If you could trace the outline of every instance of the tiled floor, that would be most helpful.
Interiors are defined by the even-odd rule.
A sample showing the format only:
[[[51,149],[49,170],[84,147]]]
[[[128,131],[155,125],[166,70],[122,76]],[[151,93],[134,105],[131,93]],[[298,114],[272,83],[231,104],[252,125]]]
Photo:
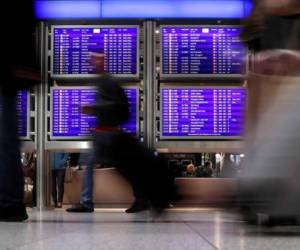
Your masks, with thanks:
[[[62,210],[58,211],[31,212],[29,221],[22,223],[0,223],[0,250],[45,250],[79,250],[83,249],[92,250],[96,249],[103,250],[188,250],[215,249],[228,249],[232,250],[239,249],[300,249],[300,227],[284,227],[264,228],[246,225],[237,213],[231,210],[211,209],[172,209],[158,216],[148,212],[130,215],[125,213],[122,209],[111,210],[101,209],[93,214],[68,214]]]

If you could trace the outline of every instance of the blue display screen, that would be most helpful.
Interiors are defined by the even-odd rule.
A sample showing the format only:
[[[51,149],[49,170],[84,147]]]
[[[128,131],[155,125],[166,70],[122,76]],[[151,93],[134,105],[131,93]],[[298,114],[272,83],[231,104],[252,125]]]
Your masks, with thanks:
[[[28,101],[29,103],[28,97],[28,93],[26,90],[22,90],[17,92],[17,101],[16,108],[17,106],[18,125],[18,135],[21,137],[27,137],[28,135],[29,128],[28,127],[29,112],[28,111]]]
[[[169,76],[192,75],[244,75],[246,72],[247,58],[247,49],[243,44],[239,36],[242,28],[236,27],[201,27],[162,27],[161,41],[162,45],[161,71],[162,75]]]
[[[95,129],[97,120],[95,116],[84,114],[81,111],[83,106],[94,104],[96,100],[96,89],[90,88],[52,88],[52,130],[51,134],[53,138],[57,137],[66,138],[84,138],[90,136]],[[128,100],[130,107],[130,117],[127,123],[124,124],[120,127],[127,132],[136,135],[138,131],[138,111],[137,107],[138,95],[138,88],[123,88]]]
[[[19,137],[28,137],[28,130],[29,132],[28,123],[29,115],[28,106],[29,102],[28,97],[28,93],[26,90],[22,90],[17,92],[16,105],[17,114],[18,124],[18,133]],[[2,108],[1,97],[0,95],[0,112],[2,112]],[[5,117],[2,118],[5,119]]]
[[[161,136],[166,138],[171,137],[185,138],[213,136],[224,137],[242,137],[244,134],[246,99],[246,88],[221,88],[223,87],[205,88],[181,87],[175,88],[163,87],[161,90]]]
[[[82,19],[117,18],[199,18],[217,18],[221,19],[226,18],[244,18],[249,15],[249,13],[252,7],[252,0],[35,0],[35,14],[38,19]]]
[[[94,27],[74,27],[61,27],[55,26],[53,29],[53,41],[52,48],[53,52],[52,65],[52,74],[55,76],[70,75],[91,75],[96,74],[99,70],[116,75],[132,76],[138,74],[137,64],[138,54],[138,27],[125,27],[107,28],[92,26]],[[103,54],[105,55],[103,69],[96,69],[96,67],[91,61],[91,52]]]

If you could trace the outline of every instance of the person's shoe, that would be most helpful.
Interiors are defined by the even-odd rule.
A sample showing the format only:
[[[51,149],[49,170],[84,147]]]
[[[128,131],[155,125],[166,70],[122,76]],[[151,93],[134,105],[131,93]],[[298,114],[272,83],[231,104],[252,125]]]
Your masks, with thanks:
[[[66,210],[67,212],[80,213],[90,213],[94,212],[94,208],[90,207],[87,206],[87,205],[80,203],[78,203],[67,209]]]
[[[148,202],[145,202],[135,201],[130,208],[126,209],[125,212],[128,213],[135,213],[147,210],[151,207],[150,206]]]
[[[0,221],[7,222],[19,222],[24,221],[29,218],[28,217],[26,210],[26,208],[24,204],[12,207],[0,208]]]
[[[62,208],[62,204],[63,203],[59,202],[55,205],[55,208]]]
[[[160,203],[155,202],[155,203],[150,204],[152,205],[152,209],[155,213],[159,213],[158,214],[163,212],[166,209],[175,207],[174,206],[174,205],[170,203],[162,202],[158,202]]]

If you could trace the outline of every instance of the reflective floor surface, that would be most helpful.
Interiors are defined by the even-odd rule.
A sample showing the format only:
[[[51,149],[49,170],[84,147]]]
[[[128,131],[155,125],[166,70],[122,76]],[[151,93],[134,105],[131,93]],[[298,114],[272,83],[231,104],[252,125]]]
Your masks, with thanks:
[[[126,214],[123,209],[100,209],[91,214],[67,214],[64,210],[54,211],[34,211],[29,213],[30,219],[22,223],[6,223],[0,222],[0,250],[7,250],[79,250],[122,250],[190,250],[213,249],[253,249],[257,250],[264,249],[300,249],[300,227],[294,226],[284,226],[268,228],[247,225],[235,210],[212,209],[172,209],[159,216],[147,211],[137,214]]]

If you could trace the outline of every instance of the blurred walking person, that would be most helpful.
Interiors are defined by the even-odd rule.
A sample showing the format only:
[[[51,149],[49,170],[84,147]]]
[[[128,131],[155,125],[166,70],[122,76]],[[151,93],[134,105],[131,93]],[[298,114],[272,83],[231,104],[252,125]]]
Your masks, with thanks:
[[[38,64],[36,59],[34,10],[33,7],[34,1],[30,0],[16,2],[12,1],[5,2],[4,12],[10,13],[10,17],[14,19],[14,22],[22,24],[18,26],[3,25],[1,29],[4,35],[1,40],[1,44],[3,49],[1,54],[2,62],[0,78],[0,100],[1,98],[0,130],[0,221],[22,221],[27,219],[27,215],[23,199],[24,195],[24,178],[20,158],[19,142],[17,133],[18,129],[16,108],[16,99],[17,91],[21,89],[26,89],[40,82],[40,76],[38,70]],[[7,22],[7,16],[2,15],[1,20],[3,24]]]
[[[250,73],[248,82],[249,106],[247,119],[248,125],[248,130],[246,143],[247,147],[244,172],[240,184],[240,200],[246,219],[250,222],[262,224],[293,224],[300,220],[300,206],[299,199],[300,187],[299,183],[300,173],[298,167],[300,163],[299,152],[299,144],[300,138],[299,129],[300,115],[299,110],[300,104],[299,100],[300,86],[300,0],[263,0],[256,1],[252,14],[248,20],[242,38],[252,46],[256,52],[254,59],[254,72]]]
[[[167,168],[166,164],[154,155],[154,152],[150,151],[141,145],[139,141],[131,135],[123,131],[120,126],[129,119],[129,106],[127,98],[117,79],[107,75],[103,75],[98,82],[97,100],[96,104],[90,107],[85,107],[84,112],[97,116],[97,127],[94,136],[94,145],[90,160],[85,174],[81,202],[68,209],[69,212],[93,212],[92,196],[93,186],[93,173],[92,166],[98,164],[116,167],[123,176],[128,180],[132,187],[135,200],[131,207],[126,210],[127,213],[133,213],[143,211],[153,207],[156,211],[161,211],[168,206],[169,202],[175,199],[176,195],[174,183],[174,179]]]

